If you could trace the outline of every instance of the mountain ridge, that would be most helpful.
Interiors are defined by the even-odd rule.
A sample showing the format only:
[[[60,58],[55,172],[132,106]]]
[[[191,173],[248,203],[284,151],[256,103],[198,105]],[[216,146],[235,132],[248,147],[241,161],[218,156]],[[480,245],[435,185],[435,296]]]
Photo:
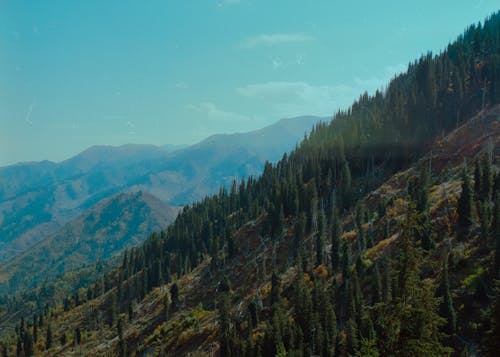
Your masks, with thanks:
[[[283,140],[260,147],[260,143],[253,139],[234,143],[233,150],[221,149],[224,145],[225,138],[216,139],[217,145],[201,142],[190,147],[171,150],[155,145],[128,144],[116,147],[110,146],[94,146],[71,158],[57,164],[47,161],[33,164],[34,172],[29,172],[30,166],[25,164],[0,168],[0,250],[0,260],[4,260],[15,252],[25,249],[53,232],[100,200],[119,192],[147,191],[151,193],[170,205],[178,206],[188,204],[218,189],[220,185],[229,185],[232,180],[259,173],[267,157],[264,153],[273,146],[274,160],[279,159],[284,151],[291,150],[306,131],[311,130],[311,125],[323,119],[316,117],[302,117],[294,120],[296,130],[281,133]],[[274,125],[252,132],[239,134],[238,138],[250,136],[255,139],[255,132],[261,133],[274,129]]]
[[[58,230],[30,247],[22,253],[6,261],[3,265],[0,283],[9,283],[9,289],[31,288],[40,282],[41,277],[45,280],[49,281],[68,271],[77,269],[88,264],[94,264],[99,260],[105,260],[120,252],[126,247],[130,248],[137,245],[145,239],[150,231],[162,229],[174,220],[181,207],[169,207],[155,197],[144,192],[120,193],[101,200],[84,213],[67,223]]]

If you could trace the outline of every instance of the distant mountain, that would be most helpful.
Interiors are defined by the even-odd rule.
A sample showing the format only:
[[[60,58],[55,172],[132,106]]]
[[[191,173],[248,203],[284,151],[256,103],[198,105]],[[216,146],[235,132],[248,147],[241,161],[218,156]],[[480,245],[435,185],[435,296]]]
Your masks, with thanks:
[[[276,161],[286,152],[291,150],[302,138],[305,132],[322,119],[317,117],[299,117],[282,120],[273,125],[252,132],[227,135],[216,135],[190,147],[168,145],[159,147],[152,145],[94,146],[71,158],[59,163],[47,161],[21,164],[0,168],[0,260],[10,259],[35,243],[52,234],[101,200],[120,192],[133,192],[142,191],[151,193],[170,205],[185,205],[219,189],[220,185],[229,185],[233,179],[260,174],[265,160]]]
[[[133,193],[120,193],[100,202],[75,219],[69,222],[56,232],[28,249],[23,253],[6,262],[1,269],[0,281],[4,283],[10,280],[9,284],[12,288],[23,287],[31,287],[42,280],[49,280],[66,272],[91,263],[109,258],[126,247],[134,246],[146,239],[149,233],[165,227],[174,220],[180,208],[168,206],[153,196],[143,192]]]
[[[252,175],[256,176],[260,174],[266,161],[275,162],[282,158],[283,154],[290,151],[303,139],[305,132],[309,131],[315,124],[326,119],[312,116],[304,116],[295,118],[283,119],[272,125],[259,130],[246,133],[224,134],[213,135],[199,143],[177,152],[168,160],[161,171],[151,173],[143,177],[132,187],[150,192],[169,203],[175,205],[184,205],[203,198],[207,193],[215,192],[222,186],[229,186],[233,180]]]

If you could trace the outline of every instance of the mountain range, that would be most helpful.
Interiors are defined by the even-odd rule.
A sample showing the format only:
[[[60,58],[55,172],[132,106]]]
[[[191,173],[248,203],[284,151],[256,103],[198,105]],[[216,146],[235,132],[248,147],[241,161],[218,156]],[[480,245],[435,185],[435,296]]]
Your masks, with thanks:
[[[14,277],[10,284],[11,289],[18,286],[15,273],[23,275],[28,271],[24,269],[16,270],[17,265],[27,260],[31,265],[30,282],[27,286],[38,281],[37,271],[52,265],[50,276],[80,265],[94,262],[97,258],[105,259],[125,246],[138,243],[153,229],[165,228],[174,218],[179,207],[195,201],[236,180],[260,173],[266,160],[277,161],[284,152],[290,151],[321,118],[315,117],[299,117],[283,120],[262,129],[246,133],[214,135],[190,147],[138,145],[129,144],[117,147],[105,146],[94,146],[71,158],[60,163],[47,161],[21,164],[0,168],[0,259],[8,262],[3,268],[2,281]],[[123,201],[123,207],[105,214],[106,223],[112,224],[121,220],[126,212],[137,212],[143,205],[156,214],[150,216],[142,214],[126,224],[122,222],[113,237],[104,247],[100,227],[82,217],[102,216],[103,206]],[[131,194],[142,191],[141,199],[123,200],[123,193]],[[62,251],[57,250],[56,258],[48,247],[54,247],[62,242]],[[132,226],[145,219],[141,228]],[[84,247],[82,242],[88,242],[92,239],[96,241]],[[83,236],[77,248],[73,242]],[[123,243],[113,245],[116,240]]]
[[[347,110],[339,111],[329,123],[318,123],[291,152],[273,155],[272,143],[279,143],[285,127],[238,136],[216,136],[194,146],[172,152],[157,159],[115,165],[128,172],[113,176],[101,159],[85,158],[86,170],[96,173],[96,185],[90,185],[86,171],[82,174],[86,195],[82,202],[99,200],[88,193],[122,188],[122,192],[110,196],[8,262],[4,274],[14,286],[28,280],[28,290],[0,296],[0,350],[4,355],[217,356],[341,356],[498,356],[500,346],[500,15],[499,11],[481,23],[472,25],[439,55],[428,53],[409,65],[407,70],[391,80],[384,90],[362,95]],[[138,243],[133,234],[166,222],[176,215],[172,223]],[[196,198],[202,191],[213,192],[177,211],[165,207]],[[65,267],[78,267],[74,262],[98,260],[103,255],[109,259],[64,273]],[[267,160],[259,175],[252,173],[260,158],[259,148]],[[42,266],[48,266],[47,276],[60,278],[43,282]],[[48,169],[38,168],[37,180],[42,180]],[[225,189],[238,176],[249,176]],[[48,201],[40,199],[37,206],[44,208]],[[135,247],[122,250],[129,243]]]

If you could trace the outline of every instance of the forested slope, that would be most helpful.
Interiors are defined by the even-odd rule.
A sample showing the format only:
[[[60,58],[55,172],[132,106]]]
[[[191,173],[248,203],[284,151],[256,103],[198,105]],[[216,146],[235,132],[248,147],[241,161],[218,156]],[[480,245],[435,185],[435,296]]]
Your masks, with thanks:
[[[500,73],[500,14],[496,13],[481,25],[474,25],[438,56],[429,54],[410,64],[407,72],[393,79],[384,91],[362,96],[347,111],[337,113],[330,124],[318,125],[296,150],[275,165],[267,164],[260,178],[252,177],[184,209],[167,231],[155,233],[140,247],[125,253],[121,267],[108,273],[102,280],[68,299],[62,306],[49,306],[28,325],[24,320],[8,343],[8,350],[31,353],[33,349],[49,354],[155,354],[181,355],[191,352],[206,354],[217,351],[221,356],[308,355],[414,356],[480,353],[494,355],[498,349],[500,320],[496,284],[500,262],[500,177],[496,171],[499,133]]]

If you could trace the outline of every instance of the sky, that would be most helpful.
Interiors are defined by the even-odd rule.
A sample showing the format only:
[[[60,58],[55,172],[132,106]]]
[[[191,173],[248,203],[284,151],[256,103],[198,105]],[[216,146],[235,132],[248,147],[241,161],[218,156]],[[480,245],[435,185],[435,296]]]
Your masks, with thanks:
[[[339,109],[346,108],[364,91],[371,93],[382,88],[396,74],[404,70],[409,63],[428,51],[437,53],[472,23],[476,23],[500,8],[497,0],[391,0],[359,0],[349,1],[327,0],[119,0],[54,0],[48,1],[0,0],[0,166],[26,161],[64,160],[93,145],[119,145],[129,143],[156,144],[192,144],[212,134],[249,131],[264,127],[282,118],[309,115],[330,117]]]

